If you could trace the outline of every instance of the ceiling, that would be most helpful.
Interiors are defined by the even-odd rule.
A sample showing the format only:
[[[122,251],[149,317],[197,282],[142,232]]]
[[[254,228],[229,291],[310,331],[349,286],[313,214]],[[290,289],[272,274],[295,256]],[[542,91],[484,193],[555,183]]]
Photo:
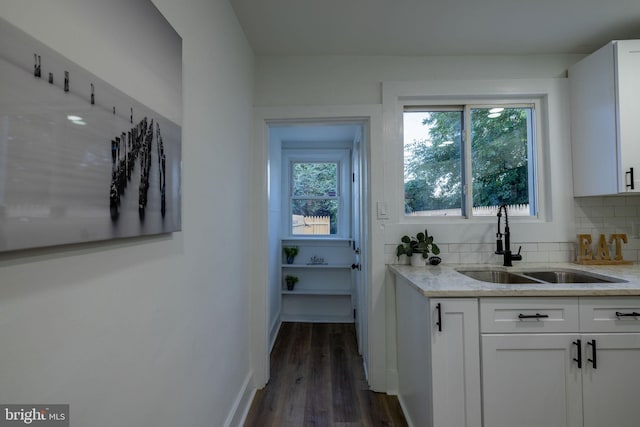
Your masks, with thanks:
[[[611,40],[640,38],[640,0],[229,0],[255,53],[259,55],[487,55],[589,53]]]

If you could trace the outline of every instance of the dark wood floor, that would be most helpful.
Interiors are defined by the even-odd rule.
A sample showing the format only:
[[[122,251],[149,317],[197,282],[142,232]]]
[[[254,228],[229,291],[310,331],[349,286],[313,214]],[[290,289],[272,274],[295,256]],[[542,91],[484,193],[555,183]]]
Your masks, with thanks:
[[[257,391],[245,423],[245,427],[326,426],[344,427],[393,426],[407,426],[406,422],[396,397],[370,391],[367,385],[362,364],[362,358],[358,356],[354,324],[304,323],[283,323],[271,354],[270,381],[264,389]]]

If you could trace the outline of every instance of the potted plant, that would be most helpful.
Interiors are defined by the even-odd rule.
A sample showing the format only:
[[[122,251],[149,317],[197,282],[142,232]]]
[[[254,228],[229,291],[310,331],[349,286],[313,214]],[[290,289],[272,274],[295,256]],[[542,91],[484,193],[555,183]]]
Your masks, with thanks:
[[[425,261],[429,256],[429,252],[437,256],[440,252],[439,247],[433,242],[434,238],[428,234],[427,230],[425,229],[424,233],[420,232],[414,237],[410,237],[406,235],[401,238],[401,242],[396,249],[396,256],[399,257],[404,254],[411,259],[411,264],[415,266],[421,266],[425,265]],[[440,262],[440,258],[434,255],[430,261],[431,264],[435,265]]]
[[[287,246],[283,247],[283,249],[284,254],[285,252],[286,260],[287,264],[293,264],[295,257],[299,252],[299,250],[297,246]]]
[[[300,279],[296,276],[288,275],[285,277],[285,281],[287,286],[287,290],[291,291],[292,290],[294,289],[295,285],[299,280]]]

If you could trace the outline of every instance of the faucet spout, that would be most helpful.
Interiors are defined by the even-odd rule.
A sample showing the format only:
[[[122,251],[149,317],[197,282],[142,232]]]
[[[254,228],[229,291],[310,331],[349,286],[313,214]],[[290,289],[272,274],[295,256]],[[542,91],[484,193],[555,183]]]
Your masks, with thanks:
[[[500,226],[501,218],[502,214],[501,213],[502,206],[500,206],[497,216],[498,218],[498,227],[496,235],[496,249],[495,254],[501,255],[504,254],[503,244],[502,237],[503,239],[503,235],[501,232]]]
[[[517,260],[515,261],[522,260],[522,256],[520,253],[521,246],[517,254],[512,254],[510,246],[510,231],[508,217],[508,213],[506,204],[502,204],[499,206],[498,215],[497,213],[498,218],[497,249],[495,253],[504,255],[504,259],[503,266],[512,266],[512,261]],[[502,215],[502,211],[504,211],[505,220],[504,235],[500,232],[500,220]],[[502,248],[502,236],[504,236],[504,251]]]
[[[512,253],[510,247],[510,230],[508,224],[508,220],[506,214],[506,205],[505,207],[505,229],[504,238],[505,242],[504,261],[503,266],[512,266],[512,262],[513,258]]]

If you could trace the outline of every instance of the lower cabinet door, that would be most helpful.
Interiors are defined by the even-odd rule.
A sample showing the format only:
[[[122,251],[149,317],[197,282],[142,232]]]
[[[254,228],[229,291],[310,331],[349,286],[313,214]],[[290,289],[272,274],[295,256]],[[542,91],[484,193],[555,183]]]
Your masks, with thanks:
[[[574,359],[578,359],[578,334],[487,334],[482,336],[483,426],[491,427],[583,427],[582,409],[582,371]],[[582,356],[582,367],[585,362]]]
[[[626,334],[597,334],[583,335],[583,343],[585,355],[585,359],[590,359],[583,368],[583,389],[584,427],[640,427],[640,333],[628,333]],[[595,343],[595,367],[593,363],[594,357],[594,347]]]
[[[481,406],[480,361],[478,318],[478,303],[476,299],[430,299],[432,333],[431,334],[431,345],[432,357],[431,361],[433,408],[433,427],[482,427]]]

